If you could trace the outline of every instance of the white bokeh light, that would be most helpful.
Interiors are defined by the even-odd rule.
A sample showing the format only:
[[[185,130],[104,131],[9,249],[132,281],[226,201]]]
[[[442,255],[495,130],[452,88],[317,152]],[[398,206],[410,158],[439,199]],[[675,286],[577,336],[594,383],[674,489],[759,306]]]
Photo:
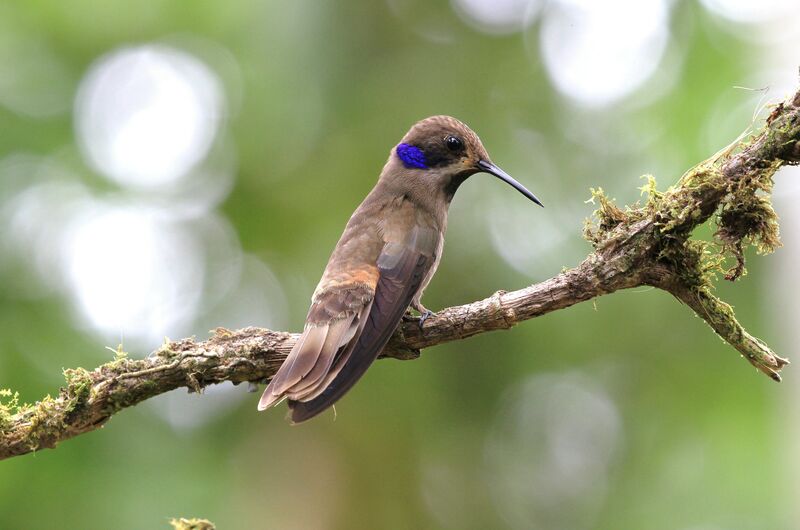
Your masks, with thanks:
[[[456,11],[464,20],[477,29],[486,33],[499,34],[505,34],[523,30],[533,22],[541,9],[543,0],[451,0]]]
[[[41,296],[58,290],[71,298],[83,325],[98,333],[110,345],[123,340],[127,346],[153,348],[165,337],[200,333],[219,325],[219,321],[204,322],[200,328],[193,325],[212,308],[215,318],[230,317],[230,311],[239,311],[242,325],[284,322],[285,300],[279,281],[263,266],[248,265],[243,272],[244,257],[236,233],[225,218],[214,213],[188,220],[151,204],[112,198],[94,198],[88,189],[77,182],[67,180],[62,182],[44,182],[25,189],[0,206],[0,220],[10,229],[0,234],[0,249],[6,252],[4,266],[12,266],[22,258],[19,285],[8,286],[22,297]],[[32,174],[50,175],[49,165],[35,159],[23,159],[18,162]]]
[[[605,496],[609,471],[621,441],[622,425],[618,410],[608,393],[593,381],[579,374],[535,375],[507,392],[486,442],[486,474],[493,500],[499,512],[513,529],[544,528],[591,528],[591,516],[600,507]]]
[[[482,216],[470,216],[481,221],[481,230],[487,230],[494,251],[518,272],[532,278],[541,278],[574,259],[580,260],[585,252],[579,245],[575,245],[575,232],[564,228],[572,226],[579,227],[587,214],[584,203],[561,199],[562,178],[557,161],[553,155],[552,143],[540,133],[519,127],[506,143],[507,155],[503,157],[503,167],[532,190],[547,204],[561,204],[558,208],[543,211],[498,180],[486,175],[473,177],[472,187],[481,186],[485,188],[480,197],[475,199],[475,204],[480,204]]]
[[[580,226],[586,212],[578,207],[566,207],[545,217],[531,207],[530,203],[515,198],[491,196],[486,213],[486,221],[494,250],[512,267],[518,272],[531,278],[539,278],[559,268],[574,251],[568,246],[574,242],[575,231],[565,230],[565,227]],[[575,259],[580,259],[579,253]]]
[[[203,248],[190,230],[159,215],[157,211],[135,206],[96,203],[85,205],[83,215],[76,217],[68,228],[64,237],[64,263],[68,285],[72,291],[79,309],[94,328],[110,338],[125,338],[156,343],[169,334],[181,331],[194,318],[203,289],[204,271]]]
[[[205,330],[218,326],[236,328],[254,325],[264,326],[273,329],[281,329],[287,327],[287,301],[281,282],[266,263],[252,255],[241,254],[241,270],[237,278],[238,284],[231,287],[216,305],[215,309],[204,317]],[[224,269],[218,272],[224,274]]]
[[[668,7],[665,0],[643,0],[636,2],[617,0],[598,2],[591,0],[558,0],[545,12],[540,36],[542,57],[548,74],[559,91],[579,103],[593,107],[611,104],[638,88],[655,72],[664,53],[668,40]]]
[[[32,175],[43,173],[51,175],[54,180],[34,184],[14,195],[4,204],[0,205],[0,220],[5,228],[0,234],[4,260],[14,255],[26,264],[21,270],[19,280],[8,287],[17,290],[17,296],[40,296],[63,286],[63,256],[61,252],[65,226],[76,216],[79,204],[85,204],[91,195],[86,187],[74,181],[67,180],[57,181],[59,172],[50,165],[37,159],[20,160],[22,168],[30,169]],[[1,171],[0,176],[8,176]]]
[[[712,12],[733,21],[743,23],[757,23],[779,18],[783,16],[791,16],[796,18],[798,5],[797,0],[701,0],[702,4]]]
[[[116,51],[97,60],[83,81],[76,100],[76,118],[78,135],[85,153],[99,172],[120,184],[136,188],[152,188],[175,182],[206,157],[216,135],[223,110],[222,88],[218,78],[205,64],[187,53],[160,45],[149,45]]]
[[[184,391],[171,392],[158,396],[154,399],[148,400],[147,405],[154,414],[162,419],[176,431],[192,431],[230,413],[235,406],[245,399],[252,398],[247,391],[247,384],[235,386],[229,383],[211,385],[203,389],[203,394],[210,397],[204,400],[197,394]]]
[[[81,175],[66,170],[59,155],[46,158],[20,154],[0,160],[0,219],[9,230],[0,234],[0,268],[13,268],[20,279],[19,296],[43,296],[57,290],[72,302],[79,326],[98,334],[107,345],[122,343],[132,351],[153,349],[167,336],[178,337],[207,331],[204,318],[211,314],[230,313],[230,308],[256,311],[246,323],[283,322],[286,302],[278,281],[265,265],[259,268],[244,259],[237,235],[225,217],[213,211],[230,192],[236,170],[235,146],[220,125],[227,101],[219,78],[194,55],[162,45],[148,45],[118,50],[99,59],[85,76],[75,103],[75,125],[86,159],[103,175],[123,186],[112,193],[96,193],[81,182]],[[238,72],[237,64],[221,53],[227,59],[225,71]],[[235,289],[241,304],[229,299]]]
[[[746,0],[700,0],[705,8],[728,23],[721,25],[739,39],[773,45],[769,55],[787,50],[794,55],[796,67],[796,45],[800,36],[800,19],[797,15],[798,4],[796,0],[765,0],[758,2]],[[770,57],[765,57],[765,62],[770,62]],[[773,46],[779,43],[783,45]]]

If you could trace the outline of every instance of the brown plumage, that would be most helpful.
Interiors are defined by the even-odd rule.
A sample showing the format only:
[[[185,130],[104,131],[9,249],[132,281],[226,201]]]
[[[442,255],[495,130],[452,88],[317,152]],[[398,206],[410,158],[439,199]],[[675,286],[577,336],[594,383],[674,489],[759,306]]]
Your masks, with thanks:
[[[314,294],[302,335],[264,392],[259,403],[259,410],[265,410],[287,397],[293,423],[302,422],[324,411],[344,395],[359,379],[385,346],[409,305],[421,313],[420,326],[431,313],[421,304],[420,299],[440,260],[446,227],[448,206],[460,184],[475,172],[488,172],[507,182],[536,203],[541,204],[530,192],[492,163],[478,136],[462,122],[447,116],[433,116],[415,124],[392,151],[376,185],[353,214],[332,254]]]

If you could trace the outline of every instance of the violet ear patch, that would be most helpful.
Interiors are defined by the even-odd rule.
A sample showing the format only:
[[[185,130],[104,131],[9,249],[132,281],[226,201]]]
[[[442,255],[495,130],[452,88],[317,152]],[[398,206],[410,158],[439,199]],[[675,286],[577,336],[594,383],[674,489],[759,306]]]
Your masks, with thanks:
[[[424,153],[417,147],[409,144],[401,143],[396,147],[396,153],[403,163],[405,167],[409,168],[428,169],[426,162]]]

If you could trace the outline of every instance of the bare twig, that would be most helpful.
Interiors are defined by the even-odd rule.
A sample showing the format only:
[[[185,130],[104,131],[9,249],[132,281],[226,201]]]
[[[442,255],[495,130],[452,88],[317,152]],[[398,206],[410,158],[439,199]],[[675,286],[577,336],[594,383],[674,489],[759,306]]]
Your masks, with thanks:
[[[625,288],[649,285],[668,291],[685,304],[761,371],[778,381],[780,369],[788,362],[775,354],[766,344],[748,334],[736,319],[730,306],[713,294],[713,282],[726,257],[737,262],[728,279],[737,279],[744,271],[744,247],[751,244],[764,254],[778,247],[777,220],[769,200],[773,175],[781,166],[800,162],[800,92],[777,106],[759,131],[737,141],[684,174],[675,186],[659,193],[652,177],[645,189],[649,195],[645,204],[621,209],[608,200],[600,189],[593,192],[599,207],[584,233],[595,249],[578,266],[540,283],[512,292],[498,292],[488,298],[462,306],[447,308],[426,321],[423,331],[413,322],[403,323],[381,356],[402,359],[418,358],[421,349],[490,331],[510,328],[523,321]],[[252,328],[234,331],[218,328],[209,340],[198,342],[191,338],[167,343],[145,359],[133,360],[124,355],[91,371],[80,368],[65,370],[66,384],[55,398],[47,397],[32,405],[20,405],[9,391],[4,392],[5,402],[0,402],[0,459],[56,446],[59,442],[101,427],[118,411],[182,386],[198,393],[208,385],[224,382],[265,382],[273,375],[295,342],[297,334]],[[711,219],[718,225],[714,242],[692,240],[692,230]]]

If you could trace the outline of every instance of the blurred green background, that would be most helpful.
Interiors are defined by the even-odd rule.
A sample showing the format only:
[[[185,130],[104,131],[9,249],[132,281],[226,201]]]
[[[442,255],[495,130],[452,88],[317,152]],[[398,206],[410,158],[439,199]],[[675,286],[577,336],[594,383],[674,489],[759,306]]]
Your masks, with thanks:
[[[663,187],[731,141],[796,85],[800,28],[794,0],[659,0],[595,2],[588,0],[397,0],[348,2],[168,1],[11,0],[0,6],[0,387],[14,388],[28,402],[58,390],[62,367],[92,367],[113,358],[106,345],[144,356],[166,337],[205,336],[213,326],[300,329],[315,284],[350,214],[372,186],[390,150],[413,122],[430,114],[453,114],[477,130],[495,161],[544,200],[543,211],[488,176],[473,176],[453,201],[445,257],[424,301],[433,310],[541,281],[580,261],[590,248],[580,237],[590,186],[601,186],[622,203],[638,200],[642,174],[653,173]],[[332,413],[300,427],[288,427],[281,410],[256,414],[257,395],[226,384],[200,397],[177,391],[120,413],[104,428],[33,455],[0,462],[0,529],[166,529],[170,516],[206,517],[223,529],[443,528],[448,529],[798,529],[798,376],[790,366],[781,386],[760,375],[678,302],[660,291],[642,289],[617,294],[521,324],[516,328],[426,350],[417,362],[379,361]],[[794,263],[800,256],[796,174],[783,170],[775,193],[787,247],[768,259],[752,256],[743,282],[718,287],[748,329],[787,356],[793,354],[798,314]]]

